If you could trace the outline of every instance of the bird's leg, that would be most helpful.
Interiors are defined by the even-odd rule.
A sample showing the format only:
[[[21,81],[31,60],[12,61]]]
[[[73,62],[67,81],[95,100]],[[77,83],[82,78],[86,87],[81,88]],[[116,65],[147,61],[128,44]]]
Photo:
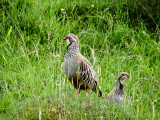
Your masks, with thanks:
[[[77,98],[78,98],[80,93],[80,89],[81,83],[79,83],[78,88],[77,94]],[[78,84],[78,81],[77,82]]]
[[[77,99],[79,97],[80,91],[78,88],[77,95]]]
[[[86,96],[88,96],[88,90],[86,90]]]
[[[79,97],[80,91],[80,86],[79,84],[77,94],[77,99]]]

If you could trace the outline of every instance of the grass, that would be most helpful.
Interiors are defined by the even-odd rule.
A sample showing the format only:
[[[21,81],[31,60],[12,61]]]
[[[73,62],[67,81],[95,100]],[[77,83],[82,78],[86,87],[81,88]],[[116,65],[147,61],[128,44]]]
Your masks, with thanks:
[[[160,118],[160,63],[160,50],[159,33],[157,33],[157,27],[155,28],[155,32],[150,31],[146,26],[145,20],[140,17],[130,19],[129,7],[126,7],[128,11],[123,10],[123,5],[128,5],[127,1],[122,1],[115,4],[108,1],[91,1],[85,2],[81,0],[79,1],[54,1],[50,0],[44,1],[27,0],[23,1],[20,0],[14,1],[5,0],[0,3],[0,37],[0,110],[0,119],[85,119],[156,119]],[[62,39],[70,32],[76,34],[80,40],[80,51],[92,64],[99,77],[98,83],[100,83],[103,93],[103,97],[105,97],[109,91],[113,89],[117,74],[123,71],[128,72],[132,77],[125,83],[126,103],[122,105],[116,104],[97,97],[93,92],[89,91],[88,97],[85,97],[85,93],[83,90],[77,100],[76,95],[76,91],[67,79],[63,71],[63,64],[66,47],[66,43]],[[137,16],[141,16],[139,12]],[[91,4],[95,5],[93,8]]]

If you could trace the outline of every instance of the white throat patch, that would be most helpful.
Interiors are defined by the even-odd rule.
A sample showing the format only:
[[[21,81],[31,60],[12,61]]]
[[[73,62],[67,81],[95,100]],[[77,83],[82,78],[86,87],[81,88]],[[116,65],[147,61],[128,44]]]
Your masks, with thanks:
[[[70,43],[69,39],[66,40],[68,46]]]
[[[120,80],[121,84],[123,84],[124,80]]]

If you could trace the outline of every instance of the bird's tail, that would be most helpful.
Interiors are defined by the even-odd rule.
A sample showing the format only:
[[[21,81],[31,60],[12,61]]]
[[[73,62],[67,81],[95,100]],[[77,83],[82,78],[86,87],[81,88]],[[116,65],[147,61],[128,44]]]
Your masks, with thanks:
[[[97,88],[98,90],[98,97],[102,97],[102,91],[100,86],[96,87],[95,87],[91,90],[97,94]]]
[[[97,88],[98,90],[98,97],[102,97],[102,91],[100,85],[97,84],[97,82],[96,80],[93,88],[92,91],[96,93],[97,95]]]

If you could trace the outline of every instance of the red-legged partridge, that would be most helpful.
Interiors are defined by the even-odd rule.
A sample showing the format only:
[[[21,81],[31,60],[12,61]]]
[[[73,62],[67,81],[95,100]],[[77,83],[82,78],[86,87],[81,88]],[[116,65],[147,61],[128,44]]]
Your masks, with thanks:
[[[66,40],[67,44],[67,48],[64,59],[64,69],[65,73],[67,76],[69,80],[74,86],[78,91],[77,93],[77,97],[79,96],[80,92],[80,90],[85,90],[86,92],[86,97],[88,94],[88,90],[92,90],[92,91],[96,92],[96,91],[98,87],[99,93],[99,97],[103,96],[102,95],[102,92],[100,86],[97,85],[97,81],[98,77],[91,64],[84,56],[82,56],[79,50],[79,40],[77,36],[73,34],[69,34],[62,40]]]
[[[116,84],[114,88],[106,97],[106,99],[120,103],[124,103],[125,101],[125,95],[123,87],[123,80],[126,79],[128,79],[126,78],[131,76],[127,74],[128,73],[122,72],[118,75],[117,79]]]

